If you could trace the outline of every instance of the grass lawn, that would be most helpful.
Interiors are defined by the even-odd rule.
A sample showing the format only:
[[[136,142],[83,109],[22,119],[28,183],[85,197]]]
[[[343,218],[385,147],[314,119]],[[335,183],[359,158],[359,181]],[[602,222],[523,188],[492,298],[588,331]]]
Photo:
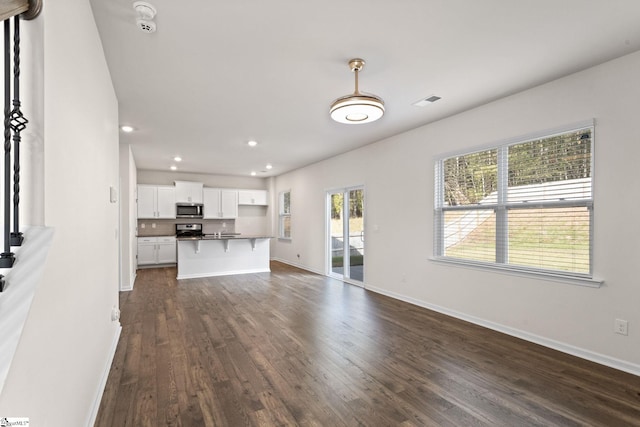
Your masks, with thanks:
[[[359,266],[363,265],[364,258],[363,255],[351,255],[349,259],[350,259],[350,265],[353,266]],[[344,266],[344,261],[343,256],[334,256],[336,257],[332,257],[332,267],[340,267]]]
[[[584,273],[589,273],[589,213],[587,208],[526,209],[509,211],[509,234],[508,263],[512,265],[528,266],[545,269]],[[445,250],[445,255],[456,258],[495,262],[495,215],[492,215],[461,241]]]

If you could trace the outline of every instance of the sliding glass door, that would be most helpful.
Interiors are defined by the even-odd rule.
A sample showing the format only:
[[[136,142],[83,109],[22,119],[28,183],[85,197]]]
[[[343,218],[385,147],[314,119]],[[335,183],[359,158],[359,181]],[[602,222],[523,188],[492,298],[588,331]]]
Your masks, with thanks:
[[[354,187],[352,188],[329,191],[327,195],[327,206],[328,254],[327,253],[329,275],[350,282],[362,285],[364,281],[364,258],[365,253],[364,242],[364,187]]]

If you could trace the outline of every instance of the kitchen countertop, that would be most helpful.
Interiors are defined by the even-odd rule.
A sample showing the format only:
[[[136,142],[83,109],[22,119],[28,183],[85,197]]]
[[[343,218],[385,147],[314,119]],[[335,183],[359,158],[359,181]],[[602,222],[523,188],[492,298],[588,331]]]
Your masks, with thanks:
[[[177,237],[177,241],[185,241],[208,240],[230,240],[253,239],[268,239],[273,238],[272,236],[256,235],[225,235],[219,236],[210,234],[206,234],[202,236],[181,237]]]

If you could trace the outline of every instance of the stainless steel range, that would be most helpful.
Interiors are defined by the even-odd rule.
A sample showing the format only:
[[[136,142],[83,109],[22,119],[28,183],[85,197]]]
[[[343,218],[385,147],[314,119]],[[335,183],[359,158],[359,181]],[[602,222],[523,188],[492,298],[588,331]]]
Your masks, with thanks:
[[[201,238],[203,234],[202,229],[202,223],[192,223],[190,224],[176,224],[176,237],[181,238]]]

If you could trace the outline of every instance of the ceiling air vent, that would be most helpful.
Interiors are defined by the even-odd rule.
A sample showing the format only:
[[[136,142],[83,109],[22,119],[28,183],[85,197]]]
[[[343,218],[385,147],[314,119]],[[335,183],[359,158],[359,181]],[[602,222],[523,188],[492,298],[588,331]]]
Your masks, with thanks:
[[[432,95],[428,97],[415,102],[411,105],[422,107],[433,103],[441,99],[441,97],[434,95]]]

